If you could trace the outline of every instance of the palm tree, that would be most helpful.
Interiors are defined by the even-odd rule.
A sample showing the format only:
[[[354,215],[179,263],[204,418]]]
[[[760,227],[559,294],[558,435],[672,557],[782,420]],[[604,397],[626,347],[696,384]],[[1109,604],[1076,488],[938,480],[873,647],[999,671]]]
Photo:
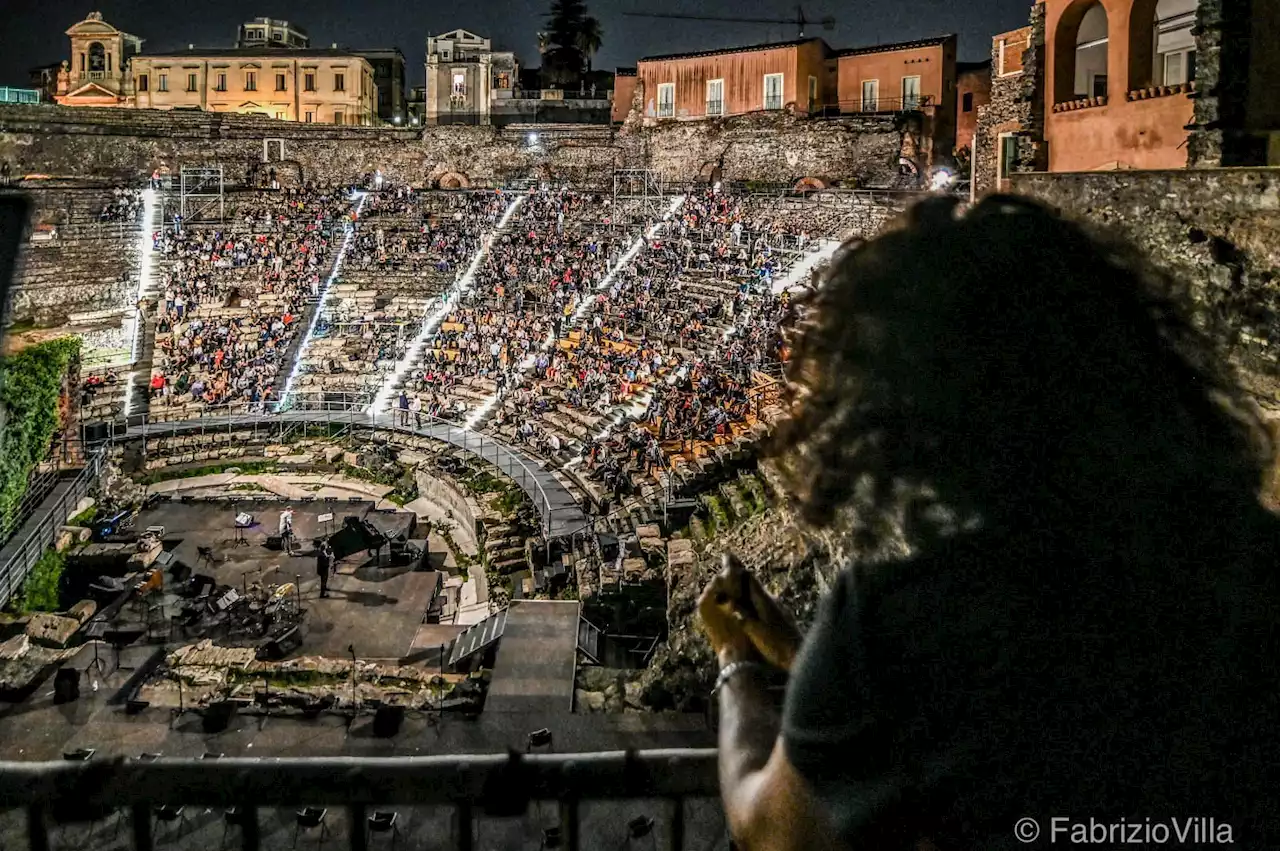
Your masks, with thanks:
[[[593,15],[583,18],[575,36],[575,46],[582,55],[585,68],[587,72],[591,72],[593,56],[602,47],[603,32],[600,22]]]

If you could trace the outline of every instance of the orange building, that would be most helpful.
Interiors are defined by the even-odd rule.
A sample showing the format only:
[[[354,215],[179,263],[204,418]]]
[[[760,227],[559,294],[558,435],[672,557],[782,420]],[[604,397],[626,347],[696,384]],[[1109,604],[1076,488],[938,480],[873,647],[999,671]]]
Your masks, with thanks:
[[[957,119],[955,148],[958,153],[970,151],[977,126],[979,110],[990,102],[992,86],[992,69],[990,61],[969,63],[958,63],[956,79],[956,113]]]
[[[919,111],[925,116],[923,131],[925,160],[931,162],[940,157],[950,157],[955,147],[956,125],[956,35],[951,35],[909,42],[843,50],[836,52],[837,96],[841,113]]]
[[[1081,171],[1115,168],[1179,168],[1187,166],[1187,140],[1194,117],[1193,93],[1196,89],[1196,41],[1192,30],[1196,22],[1197,0],[1039,0],[1045,4],[1044,129],[1049,171]]]
[[[637,68],[616,68],[615,73],[615,80],[611,106],[611,122],[620,123],[625,121],[630,111],[637,83]]]
[[[715,118],[759,111],[788,109],[803,114],[819,113],[834,95],[833,63],[829,62],[831,50],[821,38],[799,40],[737,48],[642,58],[637,65],[636,83],[643,91],[642,115],[646,121]],[[623,104],[619,82],[615,91],[615,110]]]

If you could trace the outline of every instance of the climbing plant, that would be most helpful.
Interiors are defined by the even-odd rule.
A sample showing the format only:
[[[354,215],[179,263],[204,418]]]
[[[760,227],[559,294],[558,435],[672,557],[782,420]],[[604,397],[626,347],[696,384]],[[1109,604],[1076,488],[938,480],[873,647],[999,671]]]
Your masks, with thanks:
[[[35,612],[54,612],[60,610],[60,585],[66,562],[64,555],[54,549],[49,549],[43,554],[23,581],[21,589],[15,596],[10,605],[11,609],[20,614]]]
[[[33,470],[46,456],[53,437],[59,425],[59,404],[64,378],[80,352],[80,338],[66,337],[33,345],[0,360],[0,451],[0,528],[8,528],[16,517]]]

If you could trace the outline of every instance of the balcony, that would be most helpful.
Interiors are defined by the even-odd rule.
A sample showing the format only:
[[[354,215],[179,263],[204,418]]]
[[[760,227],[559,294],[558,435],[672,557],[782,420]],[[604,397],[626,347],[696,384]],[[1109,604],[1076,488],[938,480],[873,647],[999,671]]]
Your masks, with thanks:
[[[6,808],[6,849],[18,830],[11,811],[24,809],[26,846],[36,850],[69,844],[90,848],[131,836],[133,848],[144,851],[173,842],[175,847],[239,846],[246,849],[295,845],[300,835],[360,850],[401,840],[403,847],[454,848],[471,851],[484,839],[484,847],[529,847],[529,839],[509,836],[512,825],[535,834],[532,847],[568,849],[636,847],[682,849],[724,849],[728,843],[719,809],[716,751],[707,749],[614,752],[372,758],[232,759],[209,753],[204,759],[165,759],[156,754],[122,760],[94,759],[94,749],[65,753],[63,762],[0,764],[0,808]],[[430,818],[428,811],[445,808],[444,818]],[[549,740],[535,742],[533,733],[528,747],[549,746]],[[496,832],[515,841],[497,842]]]
[[[856,114],[894,114],[918,111],[931,111],[936,105],[935,99],[928,94],[903,98],[882,97],[841,100],[834,106],[829,105],[817,109],[816,113],[826,116]]]

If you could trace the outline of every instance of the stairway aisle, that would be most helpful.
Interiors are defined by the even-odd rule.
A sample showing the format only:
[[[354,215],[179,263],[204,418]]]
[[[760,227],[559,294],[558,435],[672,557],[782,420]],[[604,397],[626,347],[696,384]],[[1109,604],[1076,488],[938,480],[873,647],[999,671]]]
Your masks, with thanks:
[[[153,235],[164,230],[164,195],[158,192],[155,202],[150,205],[144,218],[140,235],[139,282],[136,302],[130,306],[132,313],[129,321],[131,328],[131,363],[124,412],[126,417],[148,414],[150,395],[149,385],[153,365],[156,337],[156,320],[161,293],[159,281],[162,276],[156,269]]]

